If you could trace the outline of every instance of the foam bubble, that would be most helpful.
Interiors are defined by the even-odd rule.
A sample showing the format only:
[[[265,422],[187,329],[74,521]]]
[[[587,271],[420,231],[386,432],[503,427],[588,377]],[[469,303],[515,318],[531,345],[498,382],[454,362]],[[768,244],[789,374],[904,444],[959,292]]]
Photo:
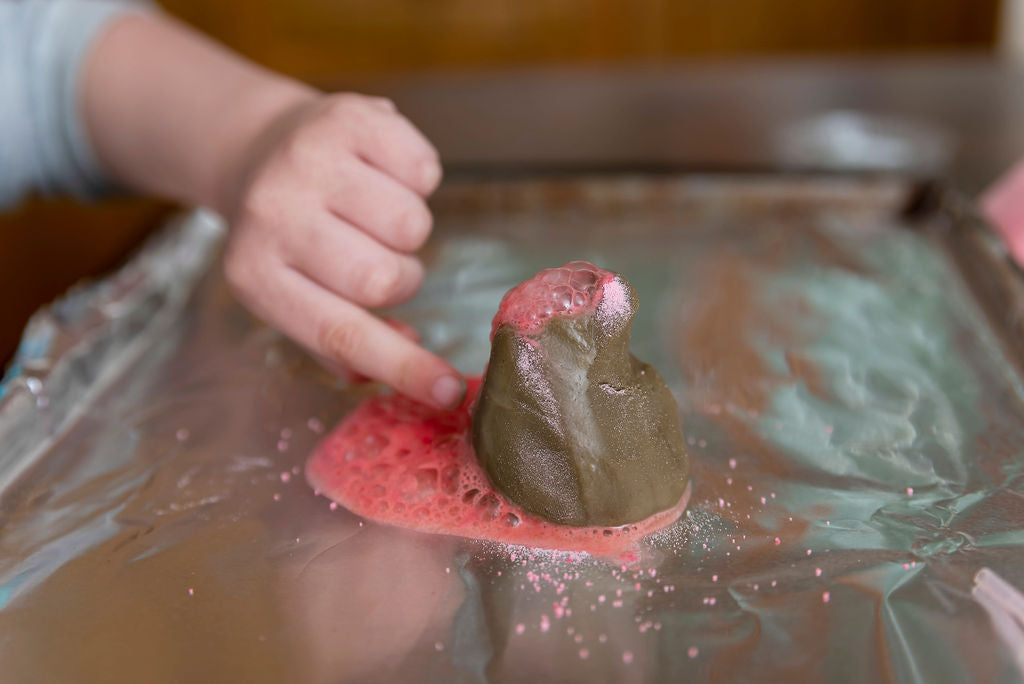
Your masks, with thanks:
[[[512,325],[520,334],[534,334],[542,328],[545,321],[555,316],[573,316],[592,309],[600,302],[607,284],[613,281],[615,274],[584,261],[573,261],[559,268],[546,269],[512,289],[504,296],[492,324],[492,339],[499,325],[504,324]]]

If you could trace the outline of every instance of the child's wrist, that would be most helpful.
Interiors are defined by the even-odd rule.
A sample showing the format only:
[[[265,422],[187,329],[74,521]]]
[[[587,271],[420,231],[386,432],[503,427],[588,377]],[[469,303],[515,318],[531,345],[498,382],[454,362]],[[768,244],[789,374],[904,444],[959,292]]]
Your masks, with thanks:
[[[207,180],[202,202],[226,216],[234,211],[239,193],[244,186],[253,162],[267,151],[262,149],[267,132],[292,113],[319,98],[322,93],[305,84],[285,77],[263,73],[233,95],[225,117],[216,127],[219,147],[213,155],[212,173]]]

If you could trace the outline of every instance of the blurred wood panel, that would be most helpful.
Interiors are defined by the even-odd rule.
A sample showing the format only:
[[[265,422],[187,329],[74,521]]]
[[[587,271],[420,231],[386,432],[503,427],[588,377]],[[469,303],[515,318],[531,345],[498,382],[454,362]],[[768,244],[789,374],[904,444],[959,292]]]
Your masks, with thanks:
[[[165,9],[267,66],[321,84],[340,83],[355,76],[437,69],[485,68],[545,64],[610,64],[628,62],[658,63],[686,57],[735,55],[890,52],[993,48],[999,0],[615,0],[252,0],[244,4],[226,0],[162,0]],[[167,209],[163,205],[125,199],[83,207],[68,201],[33,200],[12,215],[0,216],[0,287],[6,298],[0,310],[0,368],[6,363],[30,314],[81,278],[99,274],[118,263]]]
[[[170,209],[168,205],[152,201],[124,198],[86,206],[67,200],[30,200],[13,213],[0,215],[0,290],[3,294],[3,305],[0,309],[0,370],[16,348],[26,321],[39,307],[55,298],[84,277],[100,274],[118,265]]]
[[[482,67],[532,64],[670,60],[683,57],[821,52],[885,52],[914,50],[985,49],[994,46],[999,0],[534,0],[250,0],[241,12],[238,4],[224,0],[161,0],[166,9],[270,67],[316,81],[331,82],[342,74],[443,68]]]

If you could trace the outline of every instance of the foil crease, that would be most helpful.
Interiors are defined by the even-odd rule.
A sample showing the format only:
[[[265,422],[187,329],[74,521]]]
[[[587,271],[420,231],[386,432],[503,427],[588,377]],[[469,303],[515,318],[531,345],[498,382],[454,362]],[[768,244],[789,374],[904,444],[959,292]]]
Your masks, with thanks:
[[[479,373],[487,361],[489,322],[504,291],[542,268],[581,258],[627,275],[640,297],[632,351],[659,369],[678,400],[693,462],[693,499],[681,522],[649,539],[638,560],[628,562],[409,532],[362,520],[312,493],[300,475],[303,462],[324,432],[378,387],[344,385],[234,303],[215,264],[224,231],[213,216],[195,212],[176,221],[112,278],[79,290],[33,319],[0,395],[0,666],[5,682],[54,681],[626,681],[1020,681],[1024,575],[1024,387],[1002,315],[1022,303],[996,301],[964,274],[964,251],[988,273],[1019,279],[991,238],[962,216],[935,208],[911,217],[902,212],[914,189],[899,178],[615,175],[450,181],[435,200],[437,232],[423,256],[429,272],[420,296],[391,313],[419,328],[425,343],[468,373]]]

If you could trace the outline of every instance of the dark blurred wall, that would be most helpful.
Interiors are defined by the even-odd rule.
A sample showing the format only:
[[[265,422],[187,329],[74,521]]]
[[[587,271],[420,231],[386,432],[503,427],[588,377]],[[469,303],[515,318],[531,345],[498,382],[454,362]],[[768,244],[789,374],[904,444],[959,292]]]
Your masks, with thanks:
[[[529,64],[672,60],[682,57],[833,52],[851,53],[991,48],[995,39],[999,0],[251,0],[244,5],[228,0],[161,0],[165,9],[227,42],[232,47],[276,69],[318,81],[330,81],[342,74],[446,68],[471,68]]]
[[[352,76],[437,69],[473,69],[542,64],[598,64],[663,62],[692,57],[781,54],[901,52],[927,50],[991,50],[995,41],[999,0],[248,0],[163,0],[165,9],[263,64],[320,84],[339,83]],[[153,203],[120,200],[83,208],[68,201],[32,201],[12,215],[0,216],[0,283],[5,303],[0,309],[0,367],[7,361],[31,312],[82,277],[112,268],[156,220],[163,208]]]

